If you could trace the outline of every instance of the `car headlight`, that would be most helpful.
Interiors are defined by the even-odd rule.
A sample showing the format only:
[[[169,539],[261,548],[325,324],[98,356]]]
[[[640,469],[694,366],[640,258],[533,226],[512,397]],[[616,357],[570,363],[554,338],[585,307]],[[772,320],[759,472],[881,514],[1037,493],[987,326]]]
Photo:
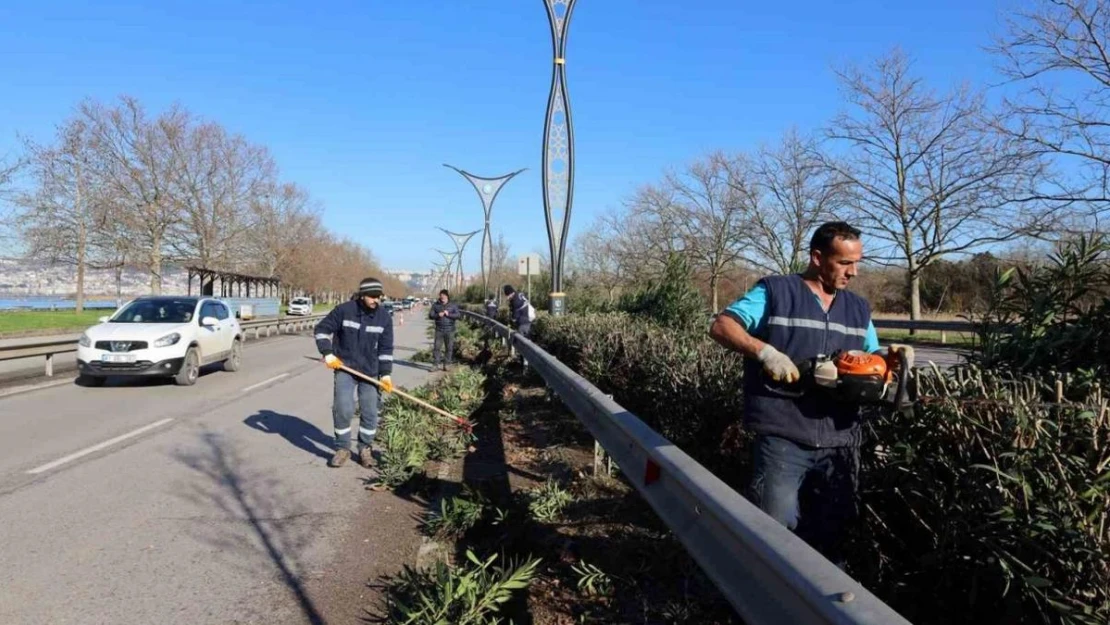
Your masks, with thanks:
[[[78,342],[79,346],[84,347],[90,347],[92,343],[90,338],[86,334],[82,333],[79,338]]]
[[[156,340],[153,344],[154,347],[166,347],[174,345],[181,339],[181,335],[178,333],[171,333]]]

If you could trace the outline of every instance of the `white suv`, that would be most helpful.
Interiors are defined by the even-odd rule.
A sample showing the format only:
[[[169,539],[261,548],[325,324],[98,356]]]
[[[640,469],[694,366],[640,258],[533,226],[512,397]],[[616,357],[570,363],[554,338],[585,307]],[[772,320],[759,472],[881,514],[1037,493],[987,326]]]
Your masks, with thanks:
[[[307,297],[293,297],[290,301],[287,311],[287,315],[293,315],[306,316],[312,314],[313,306],[312,299]]]
[[[241,327],[224,302],[209,298],[178,296],[146,296],[130,301],[110,317],[102,317],[101,322],[85,331],[78,341],[77,357],[81,383],[93,386],[100,386],[108,376],[172,376],[178,385],[191,385],[196,382],[201,366],[221,361],[225,371],[238,371],[242,363],[243,337]]]

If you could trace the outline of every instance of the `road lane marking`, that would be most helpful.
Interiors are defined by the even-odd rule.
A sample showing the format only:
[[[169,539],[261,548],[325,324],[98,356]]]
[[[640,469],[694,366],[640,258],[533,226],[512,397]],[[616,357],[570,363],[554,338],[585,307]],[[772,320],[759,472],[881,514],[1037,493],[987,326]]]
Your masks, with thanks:
[[[241,392],[245,393],[274,381],[278,380],[282,378],[286,377],[290,374],[288,373],[283,373],[258,383],[251,385],[247,387],[243,388]]]
[[[173,418],[166,418],[127,433],[74,453],[54,461],[28,471],[29,474],[36,474],[51,470],[69,462],[80,458],[89,454],[94,453],[115,444],[161,426],[174,420]]]

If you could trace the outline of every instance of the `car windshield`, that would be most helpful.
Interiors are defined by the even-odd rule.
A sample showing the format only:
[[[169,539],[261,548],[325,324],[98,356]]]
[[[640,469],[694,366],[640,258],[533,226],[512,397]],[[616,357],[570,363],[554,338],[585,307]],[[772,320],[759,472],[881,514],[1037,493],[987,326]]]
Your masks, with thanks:
[[[110,323],[187,323],[192,319],[197,300],[186,299],[168,299],[140,300],[132,302],[126,306],[110,319]]]
[[[301,298],[294,298],[291,302],[291,304],[308,304],[309,300]]]

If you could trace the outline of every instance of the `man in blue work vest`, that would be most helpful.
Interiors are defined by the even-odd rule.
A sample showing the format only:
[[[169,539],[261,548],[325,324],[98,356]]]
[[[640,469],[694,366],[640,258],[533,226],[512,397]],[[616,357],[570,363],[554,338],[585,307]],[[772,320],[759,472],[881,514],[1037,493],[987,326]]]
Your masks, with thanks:
[[[811,237],[808,266],[802,274],[767,276],[718,315],[710,330],[710,336],[724,347],[745,354],[743,389],[745,396],[744,425],[756,434],[753,449],[753,474],[747,495],[752,502],[838,565],[843,566],[842,540],[846,526],[856,518],[859,453],[861,438],[859,404],[829,401],[817,393],[797,395],[780,391],[779,384],[795,382],[801,377],[796,363],[824,354],[830,356],[838,350],[881,351],[867,300],[845,289],[856,274],[864,253],[859,230],[843,222],[829,222],[818,227]],[[909,351],[910,347],[898,345],[890,348]]]

